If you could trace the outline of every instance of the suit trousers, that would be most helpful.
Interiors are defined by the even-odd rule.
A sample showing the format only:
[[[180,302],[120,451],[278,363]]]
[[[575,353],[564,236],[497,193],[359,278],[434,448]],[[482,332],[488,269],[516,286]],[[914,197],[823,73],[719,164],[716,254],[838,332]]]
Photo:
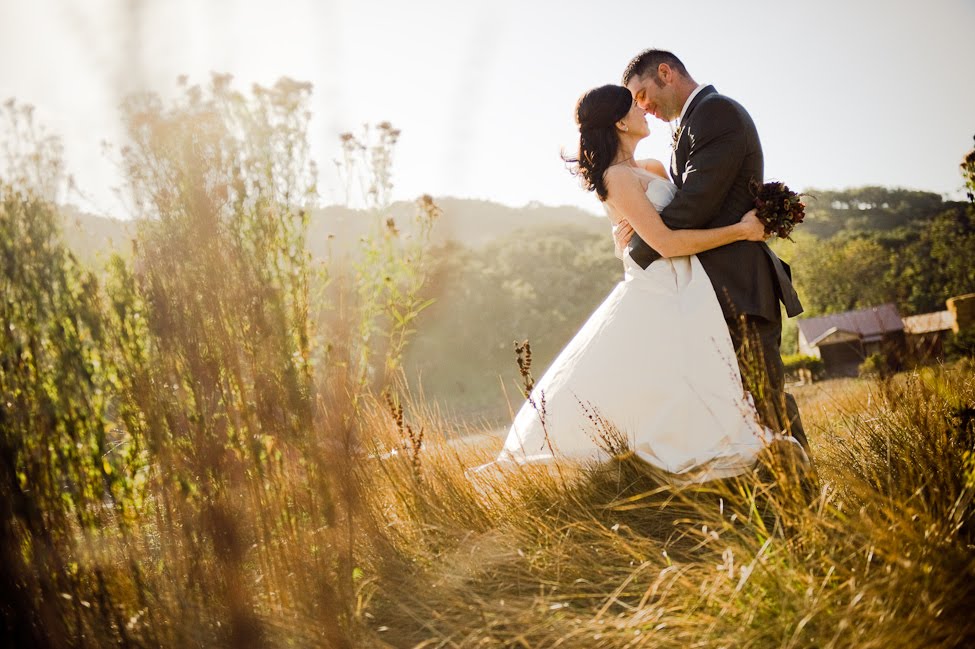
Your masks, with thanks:
[[[762,423],[775,431],[784,431],[791,435],[808,451],[809,447],[795,399],[791,394],[785,392],[784,379],[784,368],[780,353],[782,321],[780,317],[774,320],[752,315],[741,315],[738,321],[727,321],[736,352],[744,386],[753,396]]]

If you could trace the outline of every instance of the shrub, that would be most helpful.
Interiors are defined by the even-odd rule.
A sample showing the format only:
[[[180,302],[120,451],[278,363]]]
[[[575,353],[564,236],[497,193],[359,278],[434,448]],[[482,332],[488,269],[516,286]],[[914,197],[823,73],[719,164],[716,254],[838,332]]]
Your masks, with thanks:
[[[358,625],[359,495],[354,476],[364,438],[362,411],[371,396],[362,386],[359,369],[372,344],[355,336],[356,325],[322,328],[326,280],[311,268],[305,240],[308,207],[315,202],[315,167],[307,155],[309,85],[283,79],[271,88],[255,86],[249,95],[235,92],[227,76],[215,76],[207,89],[192,86],[169,107],[153,96],[136,97],[124,106],[129,143],[120,153],[138,229],[132,263],[116,255],[103,282],[76,262],[61,241],[57,190],[62,166],[57,138],[35,141],[29,112],[8,103],[15,141],[0,148],[14,156],[0,180],[0,604],[0,628],[10,646],[301,646],[350,647]],[[400,282],[376,294],[373,284],[352,278],[350,289],[378,308],[339,306],[350,322],[366,316],[395,323],[370,329],[393,340],[377,361],[391,365],[412,333],[412,320],[422,307],[424,237],[403,245],[383,238],[382,271]],[[438,208],[428,196],[418,203],[418,216],[431,226]]]
[[[884,377],[889,374],[890,368],[887,357],[883,354],[878,352],[868,355],[864,361],[858,366],[858,375],[861,377]]]
[[[945,339],[944,350],[946,360],[955,360],[963,358],[970,358],[975,357],[975,329],[970,328],[956,333],[952,333]]]
[[[797,377],[800,370],[805,370],[809,372],[815,380],[821,378],[825,375],[825,365],[821,358],[800,354],[787,355],[782,357],[785,372],[787,376]]]

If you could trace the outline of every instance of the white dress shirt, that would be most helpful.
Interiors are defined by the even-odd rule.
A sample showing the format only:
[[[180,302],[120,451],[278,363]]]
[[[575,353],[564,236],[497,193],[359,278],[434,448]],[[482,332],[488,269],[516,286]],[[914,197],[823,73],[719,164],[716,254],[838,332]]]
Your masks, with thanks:
[[[693,100],[707,84],[699,84],[692,92],[685,101],[678,119],[678,126],[680,125],[689,106]]]

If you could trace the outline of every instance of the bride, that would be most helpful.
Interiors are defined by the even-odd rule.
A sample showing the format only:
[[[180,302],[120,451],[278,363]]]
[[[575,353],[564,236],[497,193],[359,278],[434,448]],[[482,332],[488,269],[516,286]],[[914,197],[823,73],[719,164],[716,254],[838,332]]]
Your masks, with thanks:
[[[615,228],[630,227],[663,257],[644,269],[617,248],[624,265],[624,277],[547,369],[513,421],[498,462],[532,463],[564,459],[586,462],[608,459],[623,439],[634,455],[681,481],[696,482],[740,474],[752,467],[760,451],[777,435],[760,425],[751,399],[744,392],[732,342],[713,287],[695,254],[740,240],[761,241],[767,236],[753,210],[734,225],[705,230],[670,230],[658,215],[677,193],[659,161],[634,159],[636,144],[650,133],[645,114],[626,87],[607,84],[583,95],[575,108],[580,134],[578,158],[570,159],[587,190],[597,192]]]

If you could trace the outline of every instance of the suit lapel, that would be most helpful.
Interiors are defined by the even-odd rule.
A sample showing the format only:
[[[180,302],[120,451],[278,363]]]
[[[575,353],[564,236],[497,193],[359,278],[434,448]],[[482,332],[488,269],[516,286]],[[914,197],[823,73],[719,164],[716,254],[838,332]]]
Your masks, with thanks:
[[[685,136],[693,112],[706,96],[718,93],[713,85],[708,85],[701,89],[688,106],[679,126],[678,138],[672,155],[671,170],[676,184],[681,187],[683,183],[683,174],[686,167],[689,155],[689,145]]]

